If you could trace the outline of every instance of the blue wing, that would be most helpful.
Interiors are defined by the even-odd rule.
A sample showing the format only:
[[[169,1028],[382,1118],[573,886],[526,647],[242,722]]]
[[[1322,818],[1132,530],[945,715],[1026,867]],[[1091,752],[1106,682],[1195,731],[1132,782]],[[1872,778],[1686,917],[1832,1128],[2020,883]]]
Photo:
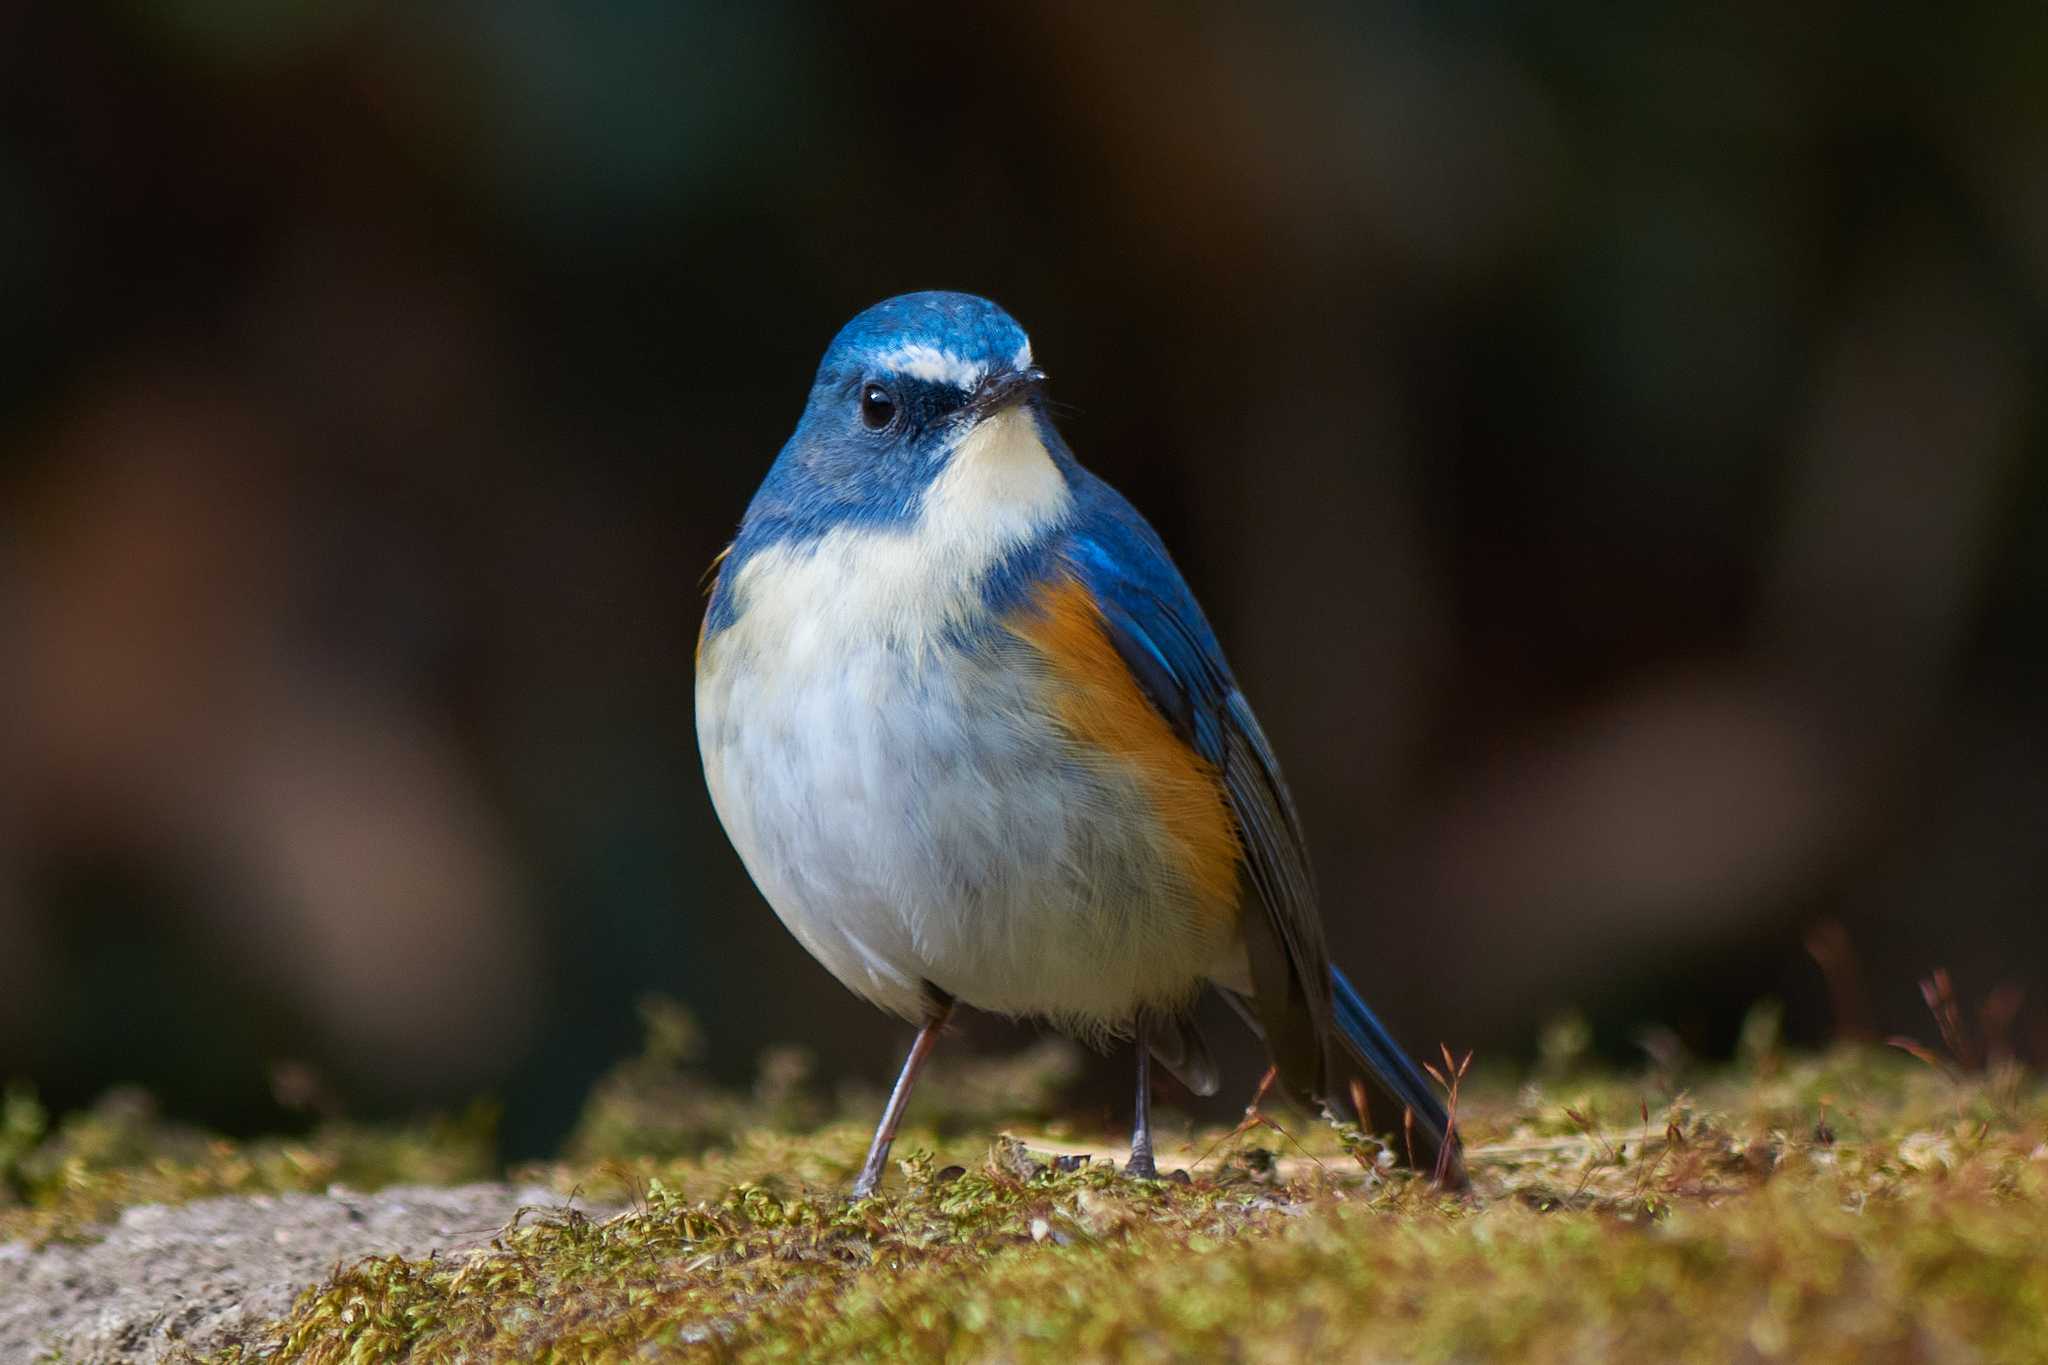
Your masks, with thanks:
[[[1323,1040],[1335,1033],[1358,1063],[1407,1108],[1435,1145],[1447,1125],[1442,1109],[1421,1073],[1328,962],[1311,870],[1299,819],[1276,758],[1225,660],[1219,642],[1156,533],[1127,501],[1102,481],[1075,465],[1076,519],[1062,554],[1100,605],[1113,643],[1154,705],[1219,772],[1243,842],[1247,873],[1264,910],[1244,917],[1255,990],[1253,1004],[1283,1079],[1296,1093],[1323,1096],[1328,1072]]]
[[[1245,847],[1248,874],[1277,923],[1289,955],[1314,981],[1327,974],[1313,880],[1298,816],[1273,752],[1231,673],[1215,635],[1156,533],[1119,493],[1084,471],[1077,471],[1078,513],[1065,556],[1101,607],[1114,644],[1155,706],[1221,774]],[[1330,1016],[1328,985],[1310,991],[1306,1001],[1322,1021]]]

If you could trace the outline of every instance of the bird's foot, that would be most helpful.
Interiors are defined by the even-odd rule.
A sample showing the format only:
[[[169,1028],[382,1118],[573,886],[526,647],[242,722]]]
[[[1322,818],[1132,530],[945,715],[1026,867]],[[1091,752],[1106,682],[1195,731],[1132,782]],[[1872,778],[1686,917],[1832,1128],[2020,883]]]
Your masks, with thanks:
[[[1134,1151],[1124,1170],[1124,1174],[1130,1178],[1151,1181],[1158,1181],[1160,1177],[1153,1154],[1149,1150]]]

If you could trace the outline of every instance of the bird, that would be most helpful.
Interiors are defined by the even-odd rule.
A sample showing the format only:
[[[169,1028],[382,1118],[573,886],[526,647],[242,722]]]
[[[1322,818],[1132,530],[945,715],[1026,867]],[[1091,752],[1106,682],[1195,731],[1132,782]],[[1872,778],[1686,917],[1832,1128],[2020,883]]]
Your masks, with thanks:
[[[696,724],[706,784],[721,824],[762,896],[798,942],[850,991],[918,1028],[851,1194],[875,1193],[913,1087],[956,1005],[1041,1021],[1092,1042],[1132,1041],[1138,1074],[1127,1174],[1158,1179],[1150,1112],[1154,1060],[1201,1096],[1218,1090],[1218,1069],[1191,1016],[1203,991],[1216,989],[1264,1041],[1283,1093],[1339,1108],[1360,1067],[1388,1094],[1448,1184],[1464,1180],[1458,1139],[1434,1089],[1329,956],[1303,828],[1278,761],[1207,619],[1157,533],[1126,499],[1080,463],[1057,431],[1029,336],[998,304],[971,294],[928,290],[889,298],[854,316],[826,347],[800,418],[712,569],[696,658]]]

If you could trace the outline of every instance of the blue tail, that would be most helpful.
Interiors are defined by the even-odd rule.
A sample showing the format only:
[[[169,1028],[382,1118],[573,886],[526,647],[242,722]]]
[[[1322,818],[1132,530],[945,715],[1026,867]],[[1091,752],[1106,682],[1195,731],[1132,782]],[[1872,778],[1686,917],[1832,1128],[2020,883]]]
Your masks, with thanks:
[[[1335,1019],[1342,1038],[1356,1061],[1401,1105],[1413,1111],[1416,1126],[1423,1131],[1432,1152],[1443,1142],[1449,1122],[1435,1086],[1421,1071],[1373,1013],[1341,971],[1331,967]],[[1398,1133],[1400,1114],[1395,1115]]]

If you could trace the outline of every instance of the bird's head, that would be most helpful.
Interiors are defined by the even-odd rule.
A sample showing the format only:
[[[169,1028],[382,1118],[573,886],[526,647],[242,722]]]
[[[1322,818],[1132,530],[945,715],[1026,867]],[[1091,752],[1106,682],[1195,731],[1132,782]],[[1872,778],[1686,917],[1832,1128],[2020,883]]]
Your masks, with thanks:
[[[1009,446],[1013,435],[1037,446],[1036,411],[1045,376],[1034,364],[1028,336],[1005,311],[988,300],[960,293],[922,292],[891,298],[860,313],[831,341],[818,371],[805,411],[765,490],[780,513],[811,523],[859,521],[878,525],[915,516],[927,490],[961,459],[973,459],[978,448]]]

